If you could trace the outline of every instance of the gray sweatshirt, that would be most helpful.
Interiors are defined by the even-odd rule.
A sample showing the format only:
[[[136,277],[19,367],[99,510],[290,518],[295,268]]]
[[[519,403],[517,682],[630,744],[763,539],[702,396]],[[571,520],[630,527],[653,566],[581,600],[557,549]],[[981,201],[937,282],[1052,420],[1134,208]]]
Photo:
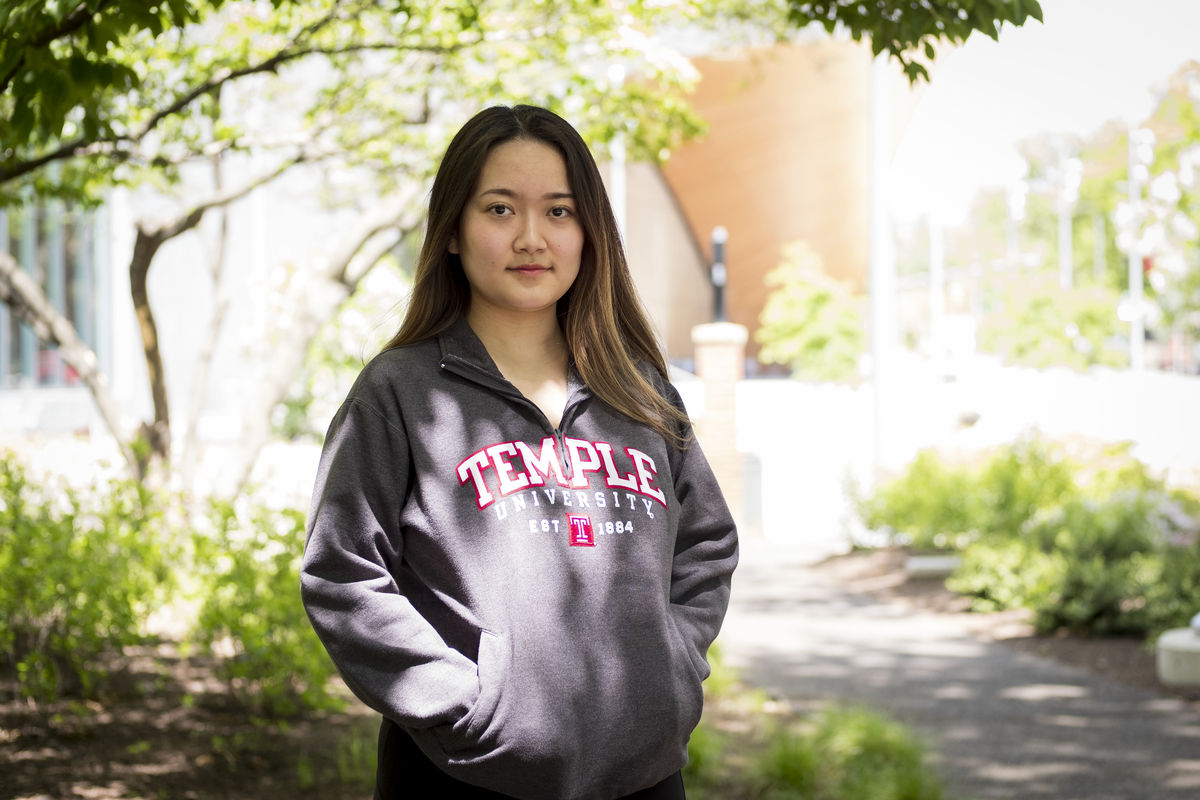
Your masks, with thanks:
[[[738,555],[735,526],[711,471],[695,440],[681,449],[594,397],[573,373],[561,426],[554,430],[542,412],[504,379],[464,319],[436,339],[383,352],[366,366],[331,424],[318,471],[301,574],[302,597],[315,629],[352,692],[408,732],[428,757],[455,778],[525,800],[609,800],[654,784],[684,766],[688,736],[700,719],[707,649],[719,632]],[[655,378],[675,403],[674,387]]]

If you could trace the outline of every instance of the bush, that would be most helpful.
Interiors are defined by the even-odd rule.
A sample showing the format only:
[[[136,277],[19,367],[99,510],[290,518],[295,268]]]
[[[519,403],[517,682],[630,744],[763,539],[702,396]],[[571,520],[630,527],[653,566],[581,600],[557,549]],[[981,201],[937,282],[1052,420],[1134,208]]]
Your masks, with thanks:
[[[1157,573],[1149,580],[1145,595],[1145,614],[1147,631],[1153,637],[1168,629],[1188,626],[1193,616],[1200,612],[1200,536],[1195,536],[1190,544],[1172,544],[1168,546],[1167,554],[1157,562]]]
[[[1034,612],[1034,625],[1041,633],[1061,629],[1100,634],[1154,635],[1170,627],[1183,626],[1200,608],[1200,544],[1165,511],[1177,505],[1174,499],[1163,491],[1129,491],[1104,500],[1080,499],[1040,517],[1021,538],[991,545],[982,543],[967,550],[961,570],[947,582],[951,589],[974,597],[981,608],[1026,607]]]
[[[968,471],[946,464],[934,451],[926,450],[919,453],[902,474],[880,486],[873,495],[856,499],[858,514],[868,528],[887,531],[893,544],[922,549],[959,548],[979,534],[978,526],[984,522],[985,515],[973,477]]]
[[[780,800],[940,800],[943,793],[941,781],[929,767],[925,745],[905,725],[867,709],[832,705],[810,716],[799,716],[732,679],[715,690],[705,682],[706,710],[704,719],[689,741],[689,762],[684,771],[690,797],[700,800],[734,800],[744,798]],[[717,658],[713,668],[727,675],[733,674]]]
[[[311,627],[301,603],[299,593],[299,568],[305,537],[305,515],[294,509],[276,510],[260,504],[213,501],[205,528],[194,535],[198,582],[203,599],[192,640],[225,657],[219,669],[237,696],[252,709],[272,715],[287,715],[306,710],[332,710],[342,707],[342,697],[331,690],[330,678],[337,672]]]
[[[170,567],[178,550],[168,538],[161,498],[134,480],[117,480],[83,491],[63,486],[35,486],[12,455],[0,455],[0,618],[0,663],[15,670],[21,694],[45,702],[69,695],[94,696],[106,674],[104,660],[145,639],[145,621],[172,586]]]
[[[950,588],[971,598],[978,611],[1023,608],[1033,611],[1035,627],[1043,633],[1061,629],[1098,634],[1153,635],[1167,628],[1184,625],[1200,608],[1200,501],[1185,493],[1171,490],[1143,464],[1130,456],[1127,444],[1093,449],[1078,460],[1067,457],[1065,448],[1032,436],[998,451],[977,467],[952,466],[931,451],[920,453],[905,472],[857,504],[867,526],[889,530],[894,543],[916,547],[958,546],[963,548],[963,564],[947,582]]]
[[[1107,446],[1086,454],[1085,464],[1069,457],[1064,447],[1031,434],[996,451],[976,465],[952,463],[933,450],[920,451],[900,475],[880,485],[872,496],[856,498],[857,512],[867,527],[888,532],[893,544],[921,549],[961,549],[977,539],[1018,536],[1036,515],[1088,497],[1101,499],[1126,490],[1164,492],[1164,484],[1128,453],[1128,445]]]
[[[831,707],[816,716],[811,734],[816,761],[820,766],[817,797],[860,798],[876,798],[880,800],[935,800],[943,795],[941,787],[925,764],[926,748],[913,732],[898,722],[862,708]]]
[[[982,467],[974,481],[985,518],[978,523],[984,532],[993,536],[1014,536],[1020,533],[1024,525],[1041,510],[1056,507],[1077,496],[1082,488],[1077,481],[1079,467],[1065,456],[1061,450],[1038,436],[1027,436],[994,454]]]

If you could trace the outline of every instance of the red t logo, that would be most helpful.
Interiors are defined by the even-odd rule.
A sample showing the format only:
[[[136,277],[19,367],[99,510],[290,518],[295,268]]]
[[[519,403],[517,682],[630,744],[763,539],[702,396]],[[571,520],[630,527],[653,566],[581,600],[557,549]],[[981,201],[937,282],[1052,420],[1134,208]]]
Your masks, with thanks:
[[[573,515],[568,515],[570,538],[570,546],[579,546],[594,547],[596,543],[590,517],[583,515]]]

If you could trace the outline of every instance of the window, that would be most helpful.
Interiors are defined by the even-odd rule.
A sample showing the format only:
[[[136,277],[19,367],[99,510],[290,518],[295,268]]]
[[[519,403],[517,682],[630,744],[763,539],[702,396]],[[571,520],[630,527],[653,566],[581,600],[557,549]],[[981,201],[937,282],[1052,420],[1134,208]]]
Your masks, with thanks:
[[[51,304],[69,318],[83,342],[97,350],[97,321],[105,312],[98,302],[102,294],[98,289],[94,235],[97,228],[95,212],[70,207],[56,200],[0,210],[0,245],[40,284]],[[30,328],[20,322],[7,306],[0,302],[0,389],[13,388],[79,385],[79,377],[59,357],[57,350],[38,341]]]

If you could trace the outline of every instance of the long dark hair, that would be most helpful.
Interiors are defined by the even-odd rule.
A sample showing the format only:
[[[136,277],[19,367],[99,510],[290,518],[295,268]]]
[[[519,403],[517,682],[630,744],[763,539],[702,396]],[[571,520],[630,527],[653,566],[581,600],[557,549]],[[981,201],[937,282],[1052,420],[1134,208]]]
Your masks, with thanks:
[[[686,417],[636,368],[639,360],[650,364],[666,382],[667,365],[633,283],[610,204],[593,156],[578,132],[560,116],[538,106],[490,107],[473,116],[453,138],[438,169],[431,192],[426,234],[417,265],[409,307],[399,330],[385,349],[429,339],[450,327],[470,306],[470,289],[458,255],[449,252],[451,238],[457,234],[460,219],[490,153],[497,145],[522,138],[554,147],[562,156],[584,236],[580,270],[572,286],[558,302],[558,314],[571,358],[582,379],[596,396],[621,412],[652,427],[670,441],[681,445]]]

